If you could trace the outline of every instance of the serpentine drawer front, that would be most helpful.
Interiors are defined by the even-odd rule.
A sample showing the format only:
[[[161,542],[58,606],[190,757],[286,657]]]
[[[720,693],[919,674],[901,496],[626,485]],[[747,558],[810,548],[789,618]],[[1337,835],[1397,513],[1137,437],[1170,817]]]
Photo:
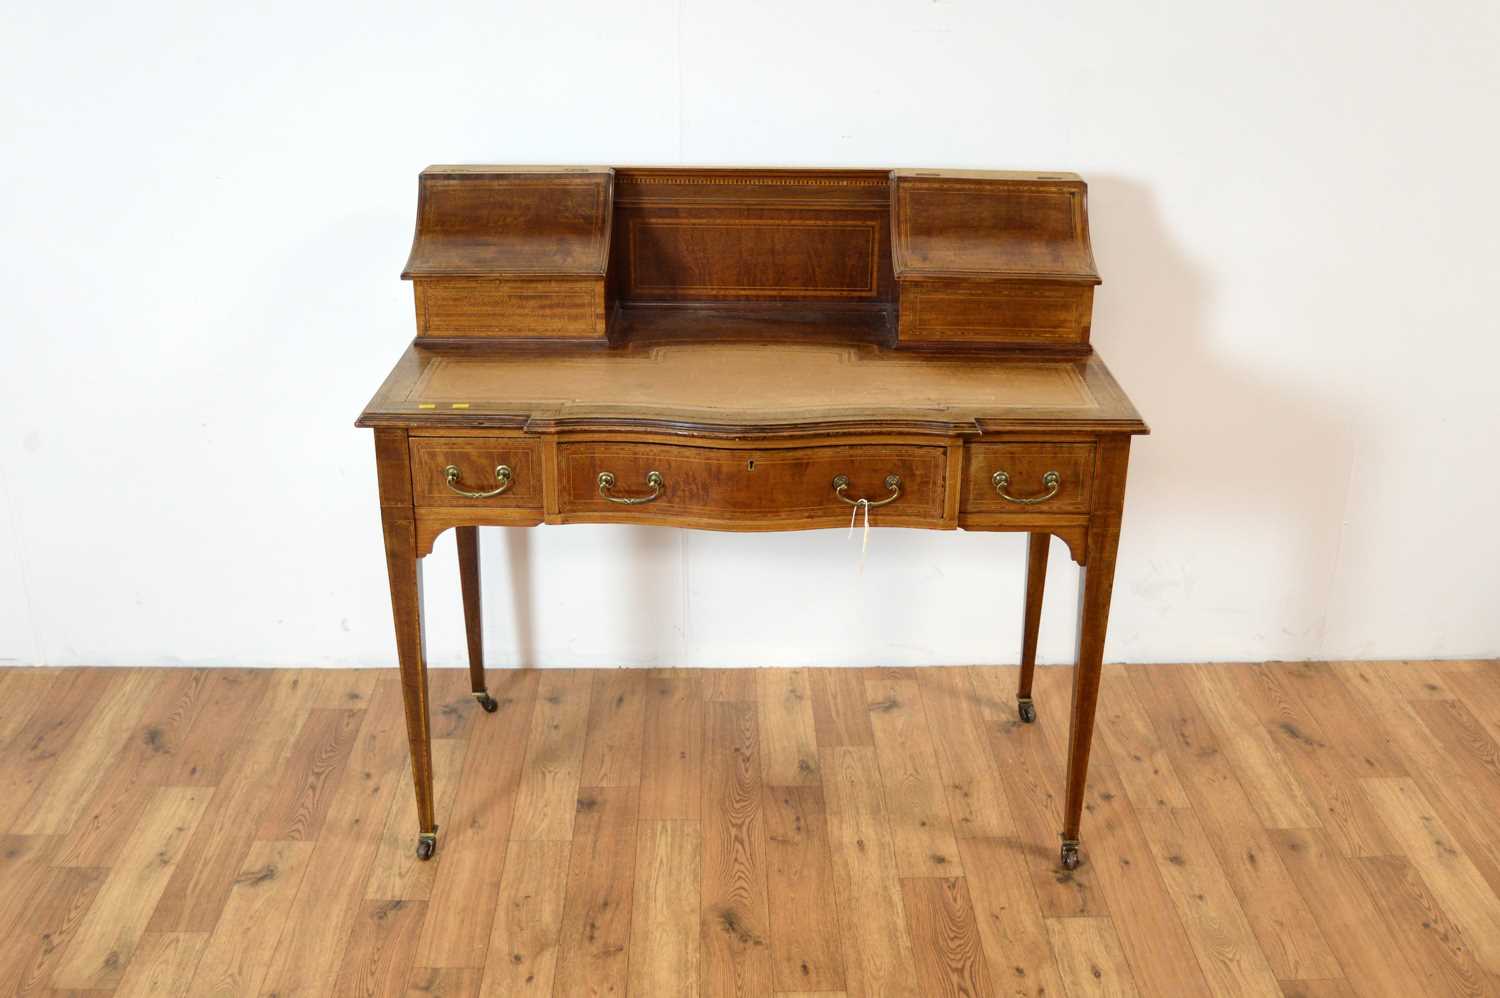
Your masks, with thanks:
[[[501,508],[541,508],[543,494],[538,446],[535,441],[517,437],[413,437],[411,443],[412,487],[415,505],[421,507],[447,506]]]
[[[1095,448],[1093,443],[977,443],[966,447],[967,465],[961,508],[969,512],[1044,514],[1081,514],[1089,512]]]
[[[872,444],[750,449],[584,441],[560,443],[558,449],[558,503],[564,518],[597,519],[663,519],[744,525],[747,520],[782,526],[834,526],[848,523],[853,503],[866,498],[874,509],[871,522],[883,525],[941,525],[948,454],[943,446]]]

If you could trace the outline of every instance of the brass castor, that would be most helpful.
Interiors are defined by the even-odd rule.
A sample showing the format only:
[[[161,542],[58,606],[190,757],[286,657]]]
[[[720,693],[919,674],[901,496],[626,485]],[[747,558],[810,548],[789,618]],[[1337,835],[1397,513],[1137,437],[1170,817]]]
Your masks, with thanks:
[[[416,851],[417,858],[422,861],[427,861],[435,854],[436,846],[436,833],[424,833],[419,835]]]
[[[1036,712],[1033,700],[1029,697],[1018,697],[1018,711],[1021,721],[1028,724],[1033,723],[1036,719]]]
[[[1063,868],[1069,870],[1074,870],[1079,866],[1081,861],[1079,847],[1079,843],[1075,840],[1064,840],[1061,846],[1060,860]]]
[[[498,708],[498,704],[496,700],[485,691],[477,691],[473,695],[485,712],[492,713],[496,712]]]

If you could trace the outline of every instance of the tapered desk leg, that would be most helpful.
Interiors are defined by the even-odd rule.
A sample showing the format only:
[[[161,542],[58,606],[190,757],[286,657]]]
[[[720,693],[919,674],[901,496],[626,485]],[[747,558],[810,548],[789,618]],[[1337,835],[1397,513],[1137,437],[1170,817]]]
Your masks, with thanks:
[[[1047,533],[1033,533],[1028,535],[1027,572],[1024,607],[1023,636],[1020,663],[1020,677],[1017,696],[1019,717],[1024,723],[1035,722],[1036,713],[1032,696],[1032,688],[1039,628],[1051,535]]]
[[[384,508],[382,514],[406,724],[411,756],[419,824],[419,834],[416,852],[419,859],[428,860],[436,850],[436,830],[434,806],[428,687],[423,628],[421,561],[416,555],[414,523],[410,509]]]
[[[1085,565],[1080,583],[1077,657],[1073,681],[1061,858],[1062,867],[1074,870],[1080,863],[1079,840],[1085,788],[1095,717],[1118,544],[1129,438],[1120,441],[1103,443],[1094,484],[1104,494],[1091,515]]]
[[[485,675],[481,605],[481,582],[479,558],[478,527],[473,526],[456,527],[457,548],[472,694],[486,712],[496,712],[498,704],[487,692]]]

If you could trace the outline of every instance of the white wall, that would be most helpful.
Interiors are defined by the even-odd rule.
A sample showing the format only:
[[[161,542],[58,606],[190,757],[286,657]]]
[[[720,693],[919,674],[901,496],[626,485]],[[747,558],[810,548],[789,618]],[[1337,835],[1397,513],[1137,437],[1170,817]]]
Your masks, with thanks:
[[[350,423],[413,332],[409,288],[397,279],[411,233],[417,172],[429,162],[564,162],[1068,168],[1090,180],[1094,245],[1102,275],[1093,339],[1156,432],[1135,446],[1108,658],[1127,661],[1500,655],[1496,361],[1500,212],[1491,190],[1500,172],[1500,8],[1492,2],[1211,3],[771,2],[485,3],[448,4],[9,4],[3,17],[0,98],[0,662],[369,665],[394,660],[369,434]],[[541,665],[1013,662],[1017,651],[1023,540],[1017,535],[878,532],[861,575],[856,544],[837,531],[765,536],[584,526],[484,533],[492,659]],[[462,661],[454,546],[444,537],[427,565],[430,657],[441,665]],[[1075,569],[1056,545],[1042,651],[1053,661],[1071,656]],[[503,584],[511,574],[529,583],[530,599],[513,602]]]

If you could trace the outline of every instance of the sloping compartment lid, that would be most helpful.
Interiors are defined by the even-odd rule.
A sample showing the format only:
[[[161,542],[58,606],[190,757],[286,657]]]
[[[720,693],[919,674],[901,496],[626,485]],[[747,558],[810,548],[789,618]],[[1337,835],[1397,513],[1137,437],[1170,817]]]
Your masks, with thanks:
[[[892,231],[894,272],[898,279],[945,278],[1047,280],[1086,285],[1100,284],[1089,240],[1085,183],[1077,174],[970,171],[897,170],[892,172]]]
[[[548,276],[603,277],[608,262],[614,171],[608,167],[430,166],[420,175],[418,214],[414,241],[402,278],[509,276],[513,277]]]

